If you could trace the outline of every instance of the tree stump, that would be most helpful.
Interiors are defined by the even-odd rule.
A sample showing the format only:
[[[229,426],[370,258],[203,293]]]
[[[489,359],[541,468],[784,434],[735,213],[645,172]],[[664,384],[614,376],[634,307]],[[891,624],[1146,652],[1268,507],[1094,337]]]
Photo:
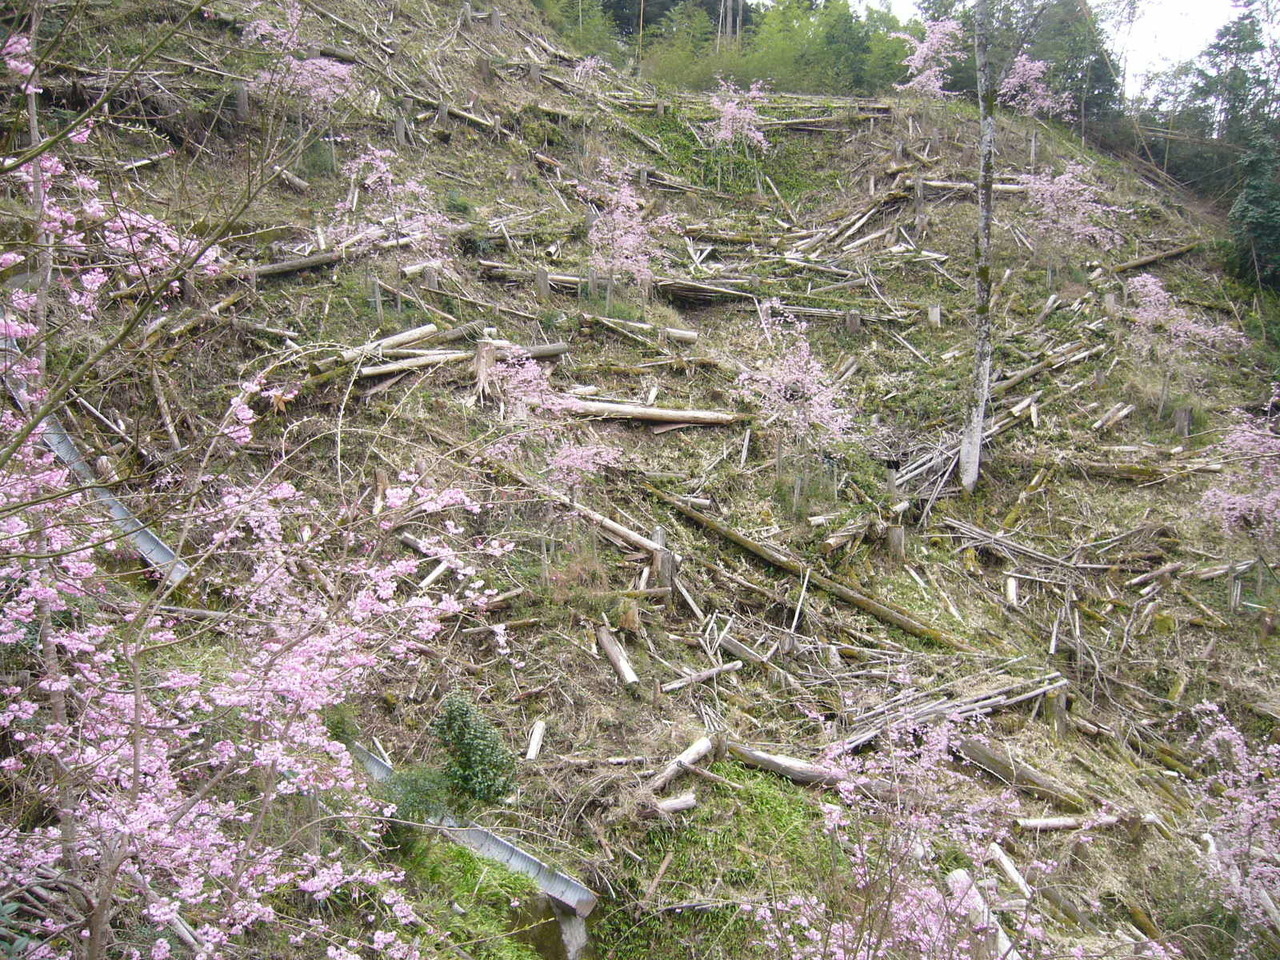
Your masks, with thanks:
[[[892,562],[899,565],[906,562],[906,550],[905,527],[897,524],[887,526],[885,544],[887,553]]]

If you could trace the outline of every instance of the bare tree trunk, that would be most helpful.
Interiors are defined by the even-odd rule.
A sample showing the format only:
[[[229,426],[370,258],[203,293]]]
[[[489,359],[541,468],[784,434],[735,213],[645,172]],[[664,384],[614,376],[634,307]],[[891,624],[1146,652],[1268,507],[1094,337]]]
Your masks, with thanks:
[[[982,435],[990,389],[992,338],[990,309],[991,297],[991,231],[993,198],[995,127],[994,115],[995,95],[989,54],[991,31],[989,0],[975,0],[975,47],[980,118],[980,163],[977,190],[978,194],[979,222],[976,242],[977,252],[975,315],[976,331],[975,360],[970,409],[962,440],[959,465],[961,483],[966,492],[972,492],[976,486],[980,469]]]

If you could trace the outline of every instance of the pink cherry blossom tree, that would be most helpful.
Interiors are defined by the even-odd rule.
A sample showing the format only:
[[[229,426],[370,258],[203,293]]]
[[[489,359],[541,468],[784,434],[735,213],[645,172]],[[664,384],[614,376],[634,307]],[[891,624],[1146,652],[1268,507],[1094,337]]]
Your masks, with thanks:
[[[1280,411],[1280,383],[1273,387],[1268,413],[1261,416],[1242,415],[1218,445],[1232,471],[1207,491],[1202,498],[1202,506],[1226,528],[1250,531],[1263,541],[1273,543],[1280,539]]]
[[[1031,59],[1019,52],[1000,85],[998,99],[1000,103],[1027,117],[1038,115],[1068,117],[1072,107],[1070,96],[1055,93],[1044,80],[1050,66],[1046,62]]]
[[[761,329],[770,356],[755,369],[740,375],[738,391],[741,398],[760,409],[763,425],[774,429],[776,437],[775,475],[780,483],[784,477],[784,465],[789,462],[795,466],[793,501],[799,505],[808,478],[809,450],[836,441],[849,439],[853,434],[854,418],[843,396],[843,389],[812,350],[805,324],[786,312],[777,300],[762,303],[760,314]]]
[[[1124,237],[1112,226],[1121,209],[1102,202],[1102,190],[1086,180],[1088,169],[1082,164],[1071,161],[1061,174],[1021,174],[1016,181],[1026,187],[1028,199],[1036,211],[1035,230],[1047,239],[1054,242],[1088,244],[1103,250],[1109,250],[1119,245]]]
[[[907,83],[897,85],[897,89],[935,99],[941,99],[952,95],[943,89],[947,70],[963,58],[965,51],[964,28],[959,21],[952,18],[926,22],[923,39],[902,32],[891,35],[907,42],[911,49],[902,62],[909,72],[911,78]]]
[[[251,21],[243,32],[246,41],[258,43],[276,56],[273,63],[256,74],[248,85],[249,90],[265,100],[283,97],[301,109],[303,114],[313,118],[323,116],[333,111],[336,105],[353,95],[357,88],[355,70],[352,64],[321,55],[314,55],[302,38],[306,16],[301,0],[285,0],[283,7],[283,24],[273,17],[261,16]],[[260,0],[250,4],[250,11],[259,11],[265,6]]]
[[[73,154],[46,147],[1,166],[6,188],[30,201],[32,231],[0,245],[0,271],[28,270],[35,279],[0,303],[0,373],[22,403],[0,409],[0,646],[7,672],[0,694],[0,786],[7,808],[25,813],[0,824],[0,939],[30,960],[165,957],[179,951],[210,960],[244,954],[246,940],[268,927],[290,938],[303,953],[348,958],[371,951],[401,960],[432,954],[439,935],[395,889],[400,873],[375,863],[365,852],[387,807],[369,794],[345,746],[328,733],[324,713],[363,689],[386,658],[405,657],[439,633],[442,617],[482,606],[494,592],[479,575],[490,546],[468,536],[460,520],[482,509],[463,490],[434,488],[413,476],[386,492],[389,508],[363,525],[339,524],[314,499],[277,477],[278,463],[236,485],[216,481],[226,444],[206,444],[207,453],[177,489],[166,537],[186,562],[192,602],[217,607],[207,619],[163,609],[177,585],[174,576],[136,590],[120,581],[129,549],[84,479],[50,451],[50,420],[71,388],[144,327],[158,331],[183,292],[180,277],[216,275],[227,261],[212,239],[191,238],[122,189],[113,191],[79,168]],[[252,377],[235,393],[220,430],[235,444],[251,441],[260,406],[288,403],[293,390]],[[456,576],[449,589],[431,595],[405,587],[423,561],[385,550],[384,538],[406,524]],[[51,316],[67,338],[84,329],[101,331],[87,359],[64,374],[51,374],[41,337]],[[369,928],[337,931],[317,906],[337,895],[357,905]],[[31,84],[37,60],[25,36],[4,43],[4,68]],[[151,499],[145,478],[129,478],[119,495]],[[67,137],[77,145],[92,133],[87,124]],[[32,141],[42,143],[32,94]]]
[[[705,125],[704,130],[711,143],[717,190],[723,187],[724,174],[741,165],[755,177],[757,192],[760,188],[760,157],[772,146],[761,128],[763,120],[756,108],[767,101],[767,93],[763,81],[754,81],[746,91],[719,77],[719,90],[710,96],[710,103],[717,116]]]
[[[657,239],[663,234],[677,229],[677,220],[671,213],[646,218],[643,203],[627,170],[618,168],[607,160],[601,162],[600,175],[593,181],[579,186],[579,191],[592,206],[594,216],[588,230],[588,240],[591,246],[589,266],[608,277],[607,310],[612,304],[613,279],[617,277],[628,277],[646,287],[654,277],[653,264],[664,255]]]
[[[1176,346],[1188,350],[1207,348],[1220,351],[1237,351],[1248,345],[1248,338],[1241,332],[1223,324],[1206,323],[1197,318],[1176,302],[1161,280],[1150,274],[1139,274],[1126,283],[1127,293],[1131,301],[1131,309],[1139,334],[1149,342],[1162,327]]]

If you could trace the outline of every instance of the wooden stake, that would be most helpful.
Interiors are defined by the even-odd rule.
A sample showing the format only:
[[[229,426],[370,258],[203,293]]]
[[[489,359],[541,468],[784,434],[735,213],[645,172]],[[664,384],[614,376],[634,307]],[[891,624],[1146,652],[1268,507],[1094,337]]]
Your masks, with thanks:
[[[891,560],[896,564],[905,563],[906,557],[905,534],[905,527],[901,525],[888,525],[886,532],[886,550]]]

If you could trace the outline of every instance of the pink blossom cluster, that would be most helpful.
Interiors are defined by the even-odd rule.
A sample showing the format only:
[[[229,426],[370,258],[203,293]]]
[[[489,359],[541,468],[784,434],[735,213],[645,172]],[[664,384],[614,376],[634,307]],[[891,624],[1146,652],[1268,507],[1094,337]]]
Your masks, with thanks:
[[[840,387],[813,352],[807,336],[807,326],[784,312],[778,301],[771,301],[762,315],[762,330],[767,341],[773,345],[776,357],[757,370],[744,373],[739,377],[739,390],[744,399],[759,406],[767,421],[778,425],[788,435],[810,441],[822,436],[838,439],[846,438],[853,429],[853,416],[843,404]]]
[[[304,108],[304,112],[311,114],[326,113],[352,92],[355,82],[355,70],[353,65],[327,57],[312,57],[299,60],[284,55],[273,67],[258,73],[247,87],[260,96],[282,95],[293,99]]]
[[[20,79],[17,86],[23,95],[42,92],[35,79],[35,64],[33,58],[33,47],[30,37],[22,34],[14,33],[9,36],[0,50],[0,59],[4,60],[6,70]]]
[[[713,142],[718,147],[730,147],[742,145],[747,149],[767,150],[771,146],[761,127],[762,119],[757,111],[757,105],[768,101],[763,81],[754,81],[746,91],[720,77],[718,91],[710,96],[710,104],[717,112],[717,117],[707,125]]]
[[[286,0],[284,7],[285,26],[280,26],[273,20],[259,18],[249,22],[244,35],[249,42],[257,42],[278,55],[274,64],[258,73],[248,85],[250,90],[263,97],[282,95],[296,100],[306,113],[317,114],[331,110],[334,104],[350,94],[355,82],[355,72],[351,64],[323,56],[294,56],[303,53],[301,30],[303,23],[303,8],[299,0]],[[261,2],[251,4],[251,9],[260,8]]]
[[[604,73],[604,62],[599,56],[588,56],[580,61],[574,68],[573,75],[575,82],[589,89],[593,89],[602,80]]]
[[[5,66],[9,71],[22,77],[31,77],[35,70],[35,66],[31,59],[32,53],[32,44],[29,37],[21,34],[11,34],[0,49],[0,56],[5,62]]]
[[[1038,231],[1052,240],[1090,244],[1104,250],[1115,248],[1124,238],[1110,225],[1120,209],[1101,202],[1101,189],[1086,182],[1087,169],[1083,164],[1072,162],[1057,176],[1048,173],[1020,175],[1016,180],[1027,189],[1027,195],[1039,214],[1035,226]]]
[[[364,216],[361,221],[351,222],[351,208],[347,200],[338,204],[330,231],[334,239],[361,249],[390,236],[398,246],[412,250],[435,263],[445,260],[445,244],[452,225],[437,208],[434,190],[415,178],[398,180],[393,169],[394,151],[370,147],[343,165],[344,172],[367,191],[370,199],[363,208]]]
[[[51,247],[55,265],[56,289],[61,295],[61,304],[84,322],[97,322],[105,305],[104,296],[113,280],[123,280],[132,285],[142,284],[150,293],[180,293],[179,271],[193,268],[210,277],[221,272],[223,263],[221,249],[185,235],[163,220],[129,207],[118,193],[106,191],[97,179],[74,171],[62,157],[48,151],[0,179],[19,187],[33,205],[38,202],[37,225]],[[19,248],[0,252],[0,271],[27,260],[27,254]],[[36,301],[15,295],[12,302],[19,314],[28,314]],[[91,127],[87,124],[72,134],[72,140],[88,134]]]
[[[952,19],[944,19],[925,23],[925,37],[920,39],[904,33],[894,33],[892,37],[904,40],[911,46],[911,50],[902,62],[908,69],[912,79],[904,84],[897,85],[897,89],[939,99],[952,95],[943,89],[946,71],[964,56],[965,48],[963,25],[959,21]]]
[[[650,281],[654,276],[653,263],[663,255],[657,241],[658,234],[678,229],[675,216],[668,214],[646,219],[643,213],[643,204],[625,170],[617,168],[607,161],[602,161],[600,175],[594,182],[579,185],[579,193],[595,205],[596,215],[588,230],[588,240],[591,246],[590,265],[610,277],[629,276],[638,282]]]
[[[1208,768],[1206,777],[1193,783],[1208,824],[1203,839],[1208,867],[1226,906],[1237,913],[1246,933],[1236,956],[1248,956],[1252,947],[1263,947],[1269,934],[1276,902],[1280,902],[1280,783],[1275,775],[1280,766],[1280,745],[1273,743],[1252,746],[1216,704],[1202,703],[1196,709],[1199,728],[1193,740]]]
[[[1241,332],[1223,324],[1207,324],[1192,316],[1178,304],[1159,279],[1149,274],[1140,274],[1127,282],[1127,291],[1133,302],[1132,312],[1139,329],[1148,335],[1162,324],[1176,343],[1188,347],[1206,347],[1219,350],[1238,350],[1248,345],[1248,338]]]
[[[578,402],[575,398],[564,395],[551,384],[547,368],[521,351],[498,363],[489,374],[490,380],[507,402],[551,416],[573,411]]]
[[[114,574],[100,569],[98,556],[116,543],[103,529],[99,506],[78,493],[79,483],[41,444],[38,427],[0,467],[0,650],[31,676],[0,687],[0,788],[11,801],[43,815],[0,825],[0,902],[20,904],[4,923],[34,941],[24,958],[118,957],[141,960],[143,942],[154,960],[170,956],[180,938],[203,960],[241,956],[243,936],[268,924],[283,928],[306,955],[421,957],[420,939],[436,937],[393,886],[401,873],[366,863],[357,845],[331,843],[342,835],[374,840],[370,825],[389,810],[367,795],[346,748],[326,729],[324,712],[368,685],[380,663],[439,633],[441,619],[493,594],[473,572],[458,595],[433,598],[409,587],[422,559],[350,555],[347,546],[369,541],[324,523],[320,505],[286,481],[224,488],[214,501],[193,505],[194,542],[208,544],[201,586],[218,592],[227,614],[212,623],[214,642],[148,606],[121,606],[117,591],[107,617],[98,607]],[[416,479],[388,493],[400,520],[465,544],[464,530],[444,514],[456,507],[480,509],[461,490],[432,490]],[[371,925],[365,936],[338,935],[314,905],[340,895],[359,902]],[[298,841],[298,798],[315,799],[326,809],[324,853]],[[39,368],[21,356],[7,360],[6,375],[29,378],[33,396],[39,398]],[[0,428],[11,437],[25,425],[15,411],[1,411]],[[175,665],[173,650],[201,650],[198,669]],[[30,906],[18,894],[35,888],[54,892]]]
[[[972,801],[969,777],[950,763],[950,752],[958,731],[955,723],[943,722],[920,728],[889,728],[874,752],[851,753],[838,744],[827,752],[827,761],[839,776],[840,804],[823,804],[825,827],[836,842],[841,871],[826,901],[810,895],[794,895],[749,910],[761,927],[761,943],[790,960],[888,960],[900,957],[951,957],[961,960],[985,956],[985,931],[975,930],[968,914],[972,889],[953,893],[940,884],[933,860],[943,850],[956,850],[976,864],[984,863],[989,845],[1002,839],[1019,804],[1011,792],[989,800]],[[1033,950],[1044,934],[1040,917],[1031,910],[1017,932]]]
[[[266,387],[259,378],[241,384],[239,392],[232,399],[219,431],[220,435],[230,440],[237,446],[245,446],[252,438],[252,428],[259,416],[250,405],[250,400],[256,396],[262,397],[272,411],[282,412],[288,403],[298,395],[298,389],[289,387]]]
[[[589,477],[600,475],[608,468],[620,468],[623,463],[623,452],[620,448],[608,445],[594,444],[563,443],[548,461],[549,477],[554,482],[568,488],[577,488]]]
[[[1028,58],[1025,54],[1019,53],[1001,83],[998,93],[998,101],[1028,118],[1037,114],[1068,117],[1073,103],[1068,95],[1054,93],[1044,80],[1049,65],[1045,62]]]
[[[1265,539],[1274,540],[1280,536],[1280,432],[1280,420],[1263,417],[1245,417],[1231,429],[1219,444],[1219,448],[1234,468],[1231,475],[1207,491],[1202,497],[1202,506],[1226,528],[1254,530]]]
[[[396,157],[394,150],[368,147],[357,157],[344,163],[342,169],[346,175],[371,192],[384,195],[390,195],[395,180],[390,162]]]

